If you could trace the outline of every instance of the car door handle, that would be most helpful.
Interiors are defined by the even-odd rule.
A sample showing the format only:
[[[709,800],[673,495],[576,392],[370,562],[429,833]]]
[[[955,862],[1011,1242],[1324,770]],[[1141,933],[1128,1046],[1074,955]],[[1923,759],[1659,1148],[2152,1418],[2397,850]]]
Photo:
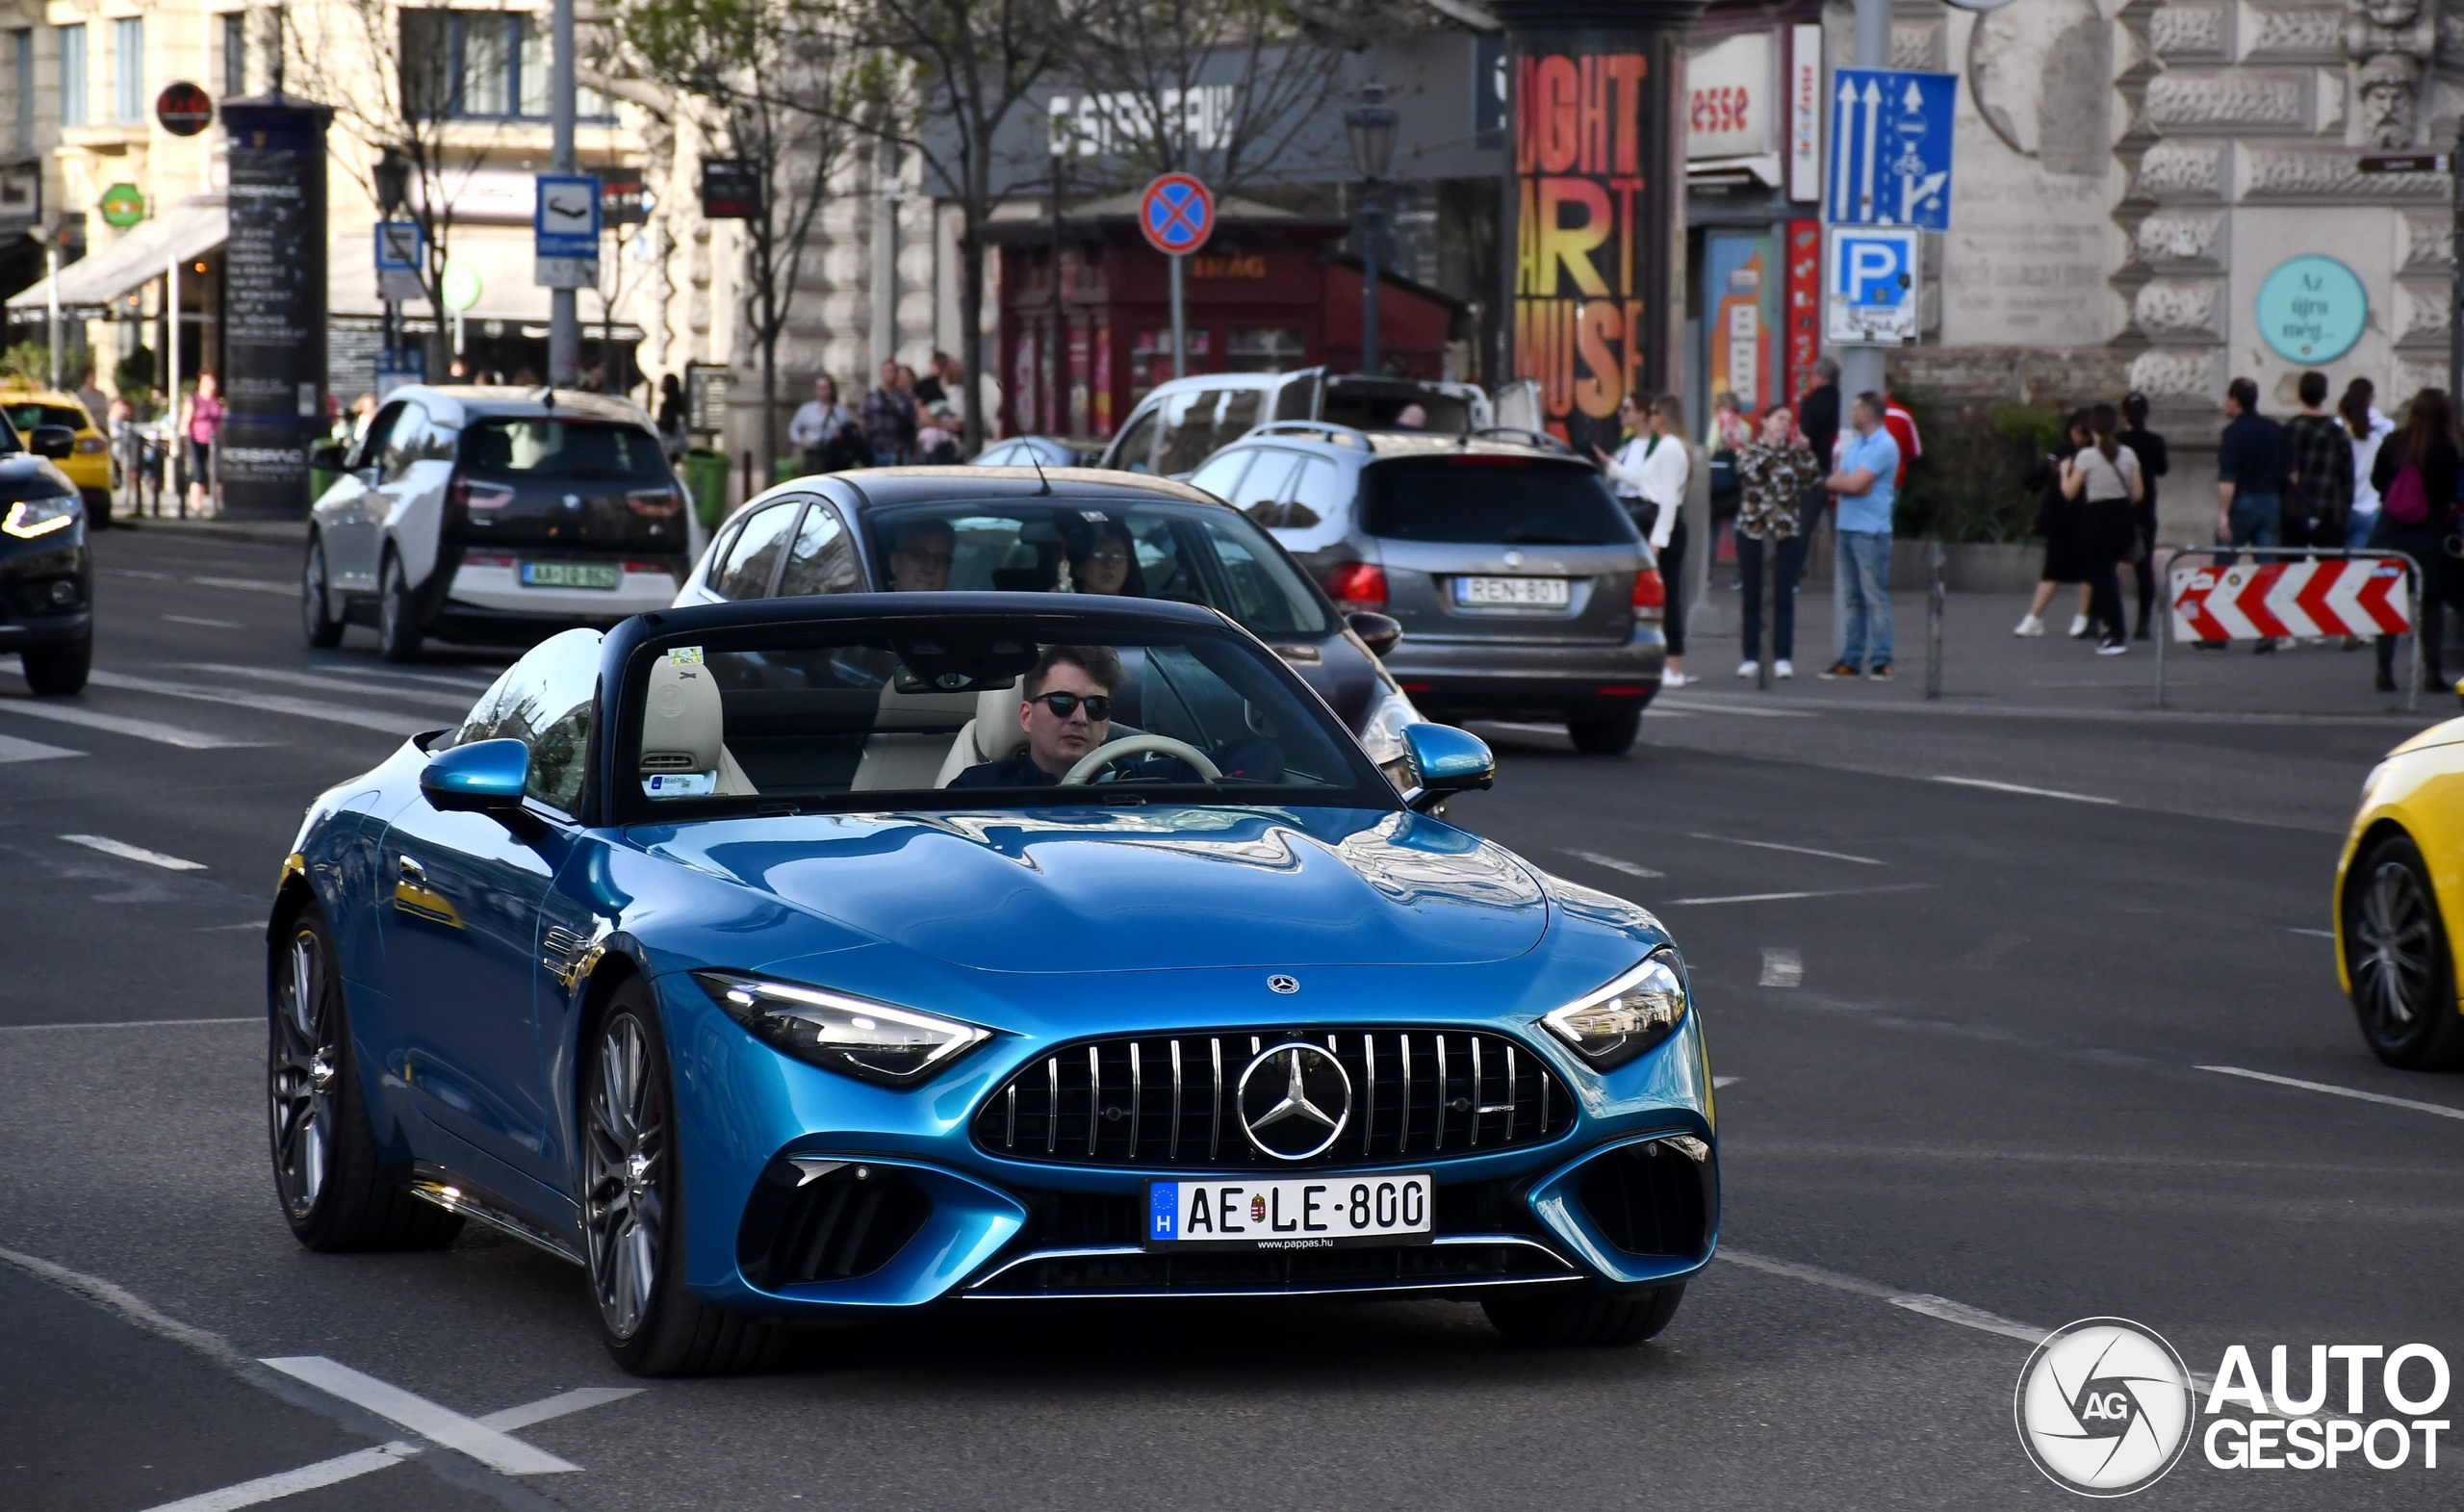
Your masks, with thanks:
[[[401,881],[418,885],[424,885],[425,876],[424,864],[409,856],[400,856],[398,860],[398,876]]]

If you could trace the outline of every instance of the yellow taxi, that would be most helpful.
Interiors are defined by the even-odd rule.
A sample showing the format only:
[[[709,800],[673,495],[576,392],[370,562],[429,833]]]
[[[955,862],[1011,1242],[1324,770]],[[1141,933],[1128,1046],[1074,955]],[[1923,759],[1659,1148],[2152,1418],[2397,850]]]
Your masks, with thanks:
[[[22,438],[38,425],[60,425],[73,430],[77,438],[69,455],[54,463],[81,491],[90,523],[100,524],[110,519],[112,473],[109,437],[76,396],[65,392],[0,388],[0,407]]]
[[[2337,869],[2335,918],[2340,980],[2353,1003],[2364,1038],[2376,1056],[2390,1065],[2419,1070],[2464,1065],[2464,1006],[2459,1001],[2451,940],[2464,913],[2448,915],[2447,906],[2464,910],[2464,718],[2426,729],[2395,748],[2369,775]]]

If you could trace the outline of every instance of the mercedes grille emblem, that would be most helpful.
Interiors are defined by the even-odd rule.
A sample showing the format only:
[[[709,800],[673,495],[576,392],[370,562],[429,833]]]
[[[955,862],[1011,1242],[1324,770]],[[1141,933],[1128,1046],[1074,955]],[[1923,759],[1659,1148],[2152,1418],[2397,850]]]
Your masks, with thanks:
[[[1254,1145],[1269,1156],[1289,1162],[1310,1159],[1332,1145],[1348,1121],[1352,1091],[1348,1073],[1332,1053],[1306,1042],[1288,1042],[1268,1049],[1253,1060],[1239,1078],[1236,1105],[1243,1124]]]
[[[1296,978],[1284,974],[1270,975],[1267,984],[1270,991],[1280,995],[1291,995],[1299,991],[1300,986]]]

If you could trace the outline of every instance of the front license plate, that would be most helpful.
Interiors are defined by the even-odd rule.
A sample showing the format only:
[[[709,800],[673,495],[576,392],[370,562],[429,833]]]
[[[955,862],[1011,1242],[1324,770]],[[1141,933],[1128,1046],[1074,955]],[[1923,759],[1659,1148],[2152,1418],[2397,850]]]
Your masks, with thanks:
[[[1357,1245],[1425,1243],[1431,1235],[1431,1179],[1425,1172],[1352,1177],[1252,1178],[1150,1183],[1147,1246],[1179,1248],[1303,1249]]]
[[[1564,578],[1527,577],[1460,577],[1454,579],[1456,603],[1471,606],[1566,607],[1570,602],[1570,583]]]
[[[621,569],[613,564],[549,561],[545,562],[524,562],[521,566],[521,582],[526,586],[612,590],[621,584]]]

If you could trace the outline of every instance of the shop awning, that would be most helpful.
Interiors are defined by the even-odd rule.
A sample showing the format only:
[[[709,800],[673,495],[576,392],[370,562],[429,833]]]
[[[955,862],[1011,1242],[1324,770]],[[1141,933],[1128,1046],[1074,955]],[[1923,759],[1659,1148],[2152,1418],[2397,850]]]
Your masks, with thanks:
[[[94,309],[108,306],[151,280],[162,278],[172,262],[187,263],[221,247],[229,236],[228,212],[221,194],[194,197],[135,229],[116,243],[63,269],[58,276],[58,302],[65,309]],[[42,279],[7,300],[12,311],[41,311],[50,305],[52,279]]]

